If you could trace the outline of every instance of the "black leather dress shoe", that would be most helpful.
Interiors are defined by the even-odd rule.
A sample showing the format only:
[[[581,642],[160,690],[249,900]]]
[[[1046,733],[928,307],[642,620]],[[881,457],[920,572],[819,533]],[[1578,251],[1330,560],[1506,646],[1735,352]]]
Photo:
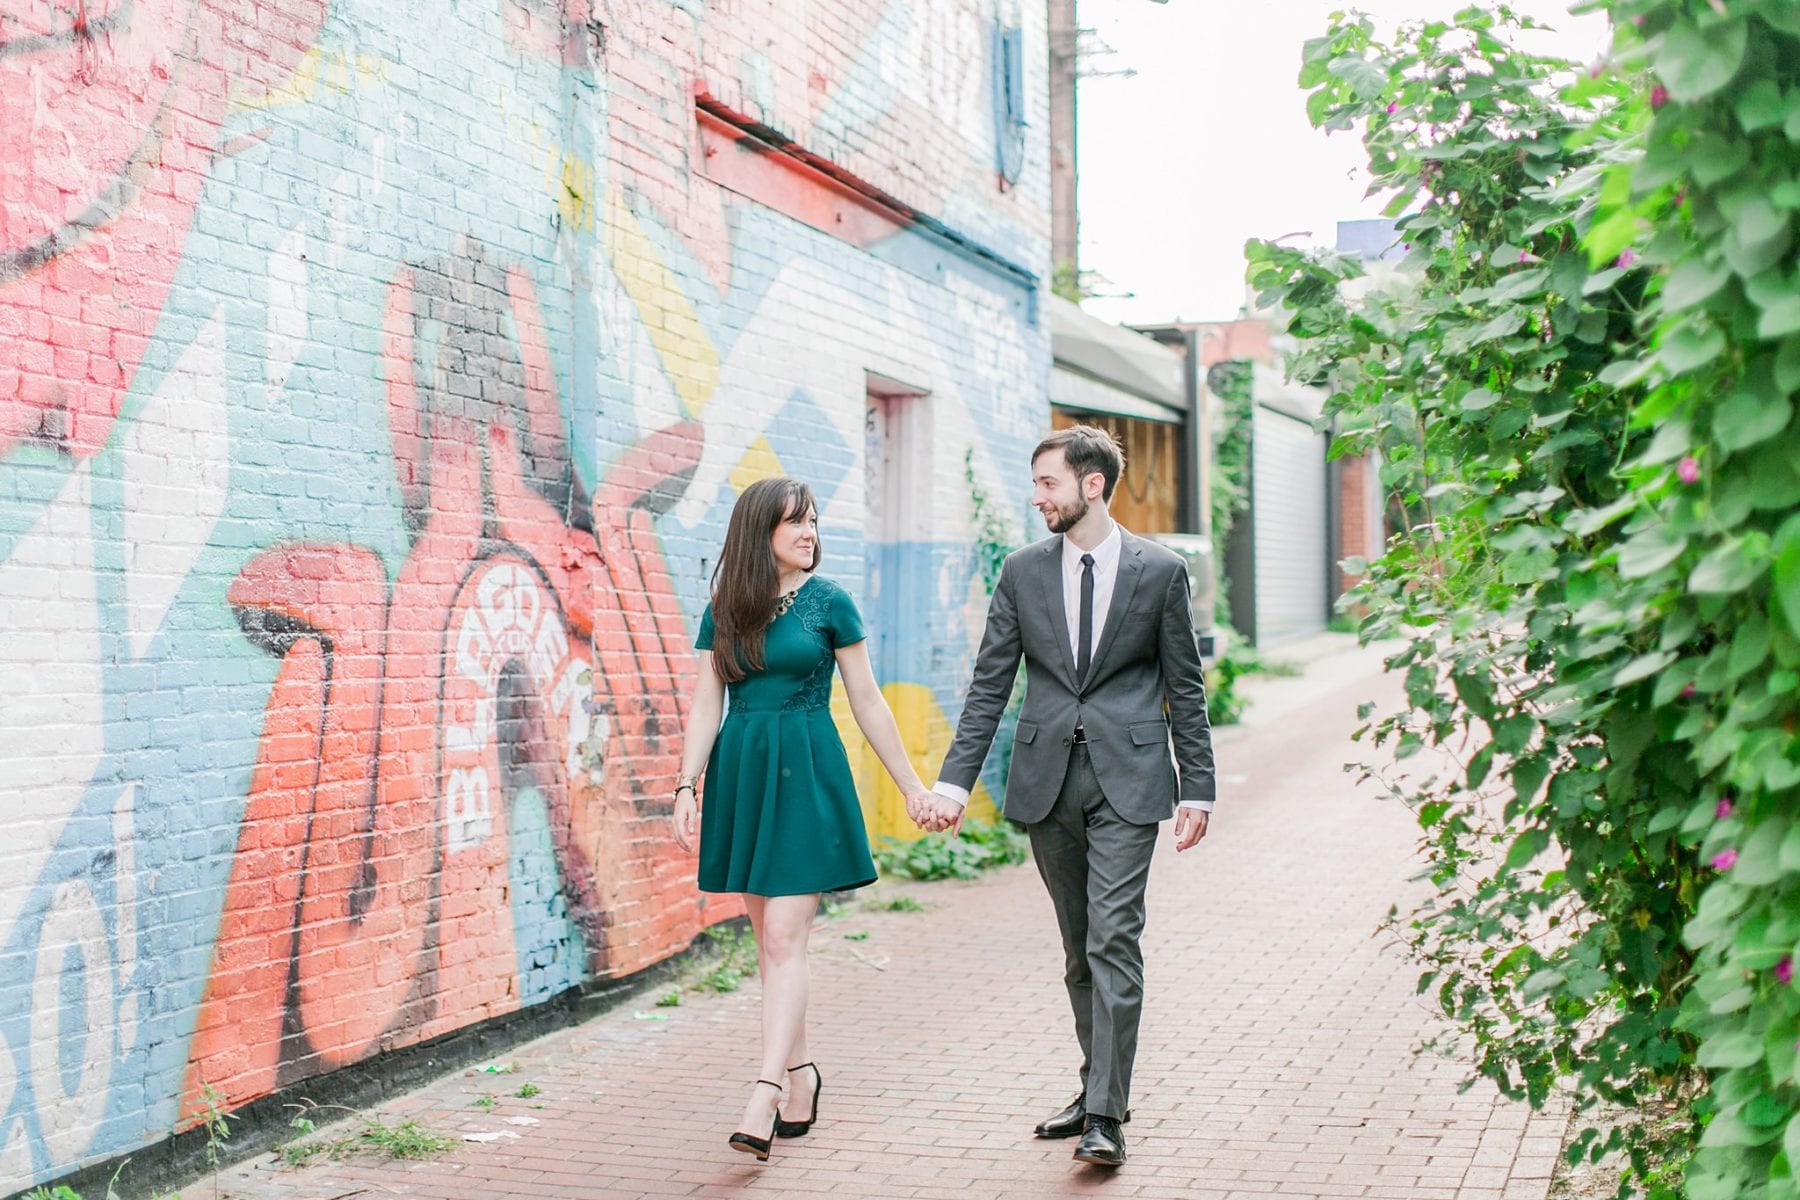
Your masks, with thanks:
[[[1123,1164],[1126,1156],[1120,1123],[1112,1118],[1093,1114],[1089,1114],[1086,1120],[1086,1127],[1073,1155],[1075,1160],[1098,1166],[1115,1167]]]
[[[1034,1131],[1038,1138],[1063,1138],[1080,1135],[1084,1130],[1086,1123],[1085,1095],[1081,1093],[1065,1109],[1038,1124]]]
[[[1051,1139],[1077,1136],[1085,1131],[1087,1116],[1085,1105],[1085,1094],[1080,1094],[1065,1109],[1037,1125],[1034,1131],[1037,1137]],[[1123,1118],[1123,1122],[1130,1122],[1129,1110]]]

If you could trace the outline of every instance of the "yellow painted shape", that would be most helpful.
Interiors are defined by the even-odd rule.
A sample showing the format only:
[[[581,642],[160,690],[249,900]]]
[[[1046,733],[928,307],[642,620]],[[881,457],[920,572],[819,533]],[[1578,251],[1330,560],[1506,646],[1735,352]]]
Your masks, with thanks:
[[[541,174],[544,189],[556,203],[564,226],[575,231],[588,231],[594,228],[597,210],[598,171],[593,163],[565,149],[554,136],[535,121],[516,122],[514,134],[521,150]]]
[[[717,388],[720,371],[718,351],[706,335],[697,314],[682,290],[680,278],[666,266],[617,186],[608,189],[607,215],[603,233],[605,249],[619,282],[636,307],[647,334],[689,417],[699,416]]]
[[[238,110],[259,110],[313,102],[323,92],[347,94],[359,83],[386,83],[391,65],[383,58],[359,54],[352,56],[341,50],[326,52],[314,46],[304,55],[289,78],[271,89],[253,94],[238,93],[232,97],[231,108]]]
[[[871,842],[886,837],[911,841],[923,835],[907,814],[903,797],[856,724],[840,679],[833,681],[832,714],[856,778]],[[929,688],[915,683],[893,683],[883,687],[883,694],[895,716],[907,756],[927,787],[935,782],[936,772],[950,746],[954,730]],[[970,821],[993,823],[1000,818],[989,790],[978,780],[967,809]]]
[[[728,476],[729,483],[740,494],[753,483],[759,480],[781,475],[785,472],[774,449],[765,436],[759,435],[750,445]]]

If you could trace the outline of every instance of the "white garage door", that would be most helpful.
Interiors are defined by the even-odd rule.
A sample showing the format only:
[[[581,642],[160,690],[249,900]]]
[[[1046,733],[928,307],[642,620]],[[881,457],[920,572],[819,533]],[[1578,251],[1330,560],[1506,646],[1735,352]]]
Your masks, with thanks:
[[[1327,529],[1325,437],[1305,422],[1259,405],[1255,409],[1253,437],[1256,639],[1264,647],[1323,631],[1327,622]]]

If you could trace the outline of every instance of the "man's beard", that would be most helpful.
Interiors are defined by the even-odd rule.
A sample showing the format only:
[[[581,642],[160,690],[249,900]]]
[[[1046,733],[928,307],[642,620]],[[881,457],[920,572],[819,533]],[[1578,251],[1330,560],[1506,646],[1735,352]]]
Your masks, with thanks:
[[[1059,505],[1054,507],[1053,514],[1045,516],[1047,528],[1052,533],[1065,533],[1088,514],[1090,507],[1084,496],[1073,509],[1066,509]]]

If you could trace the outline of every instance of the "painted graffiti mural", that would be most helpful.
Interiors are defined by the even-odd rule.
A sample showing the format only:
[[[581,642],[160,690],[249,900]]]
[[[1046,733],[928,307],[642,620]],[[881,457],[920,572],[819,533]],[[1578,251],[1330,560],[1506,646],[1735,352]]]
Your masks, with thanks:
[[[830,24],[779,19],[774,1],[712,12],[669,0],[399,0],[44,0],[0,8],[0,812],[0,1193],[166,1139],[215,1104],[229,1109],[321,1074],[655,964],[737,909],[701,896],[664,830],[686,709],[692,637],[732,499],[750,480],[779,469],[805,475],[821,497],[828,566],[871,610],[928,614],[942,634],[901,638],[884,680],[921,755],[942,738],[980,616],[955,489],[969,447],[994,495],[1021,490],[1007,472],[1037,433],[1049,353],[1028,270],[1048,255],[1042,146],[1031,145],[1019,181],[996,186],[988,55],[1003,6],[942,0],[855,0]],[[920,520],[891,528],[871,517],[865,413],[873,377],[903,381],[928,399]],[[716,163],[694,97],[767,125],[914,208],[846,222],[839,184]]]

